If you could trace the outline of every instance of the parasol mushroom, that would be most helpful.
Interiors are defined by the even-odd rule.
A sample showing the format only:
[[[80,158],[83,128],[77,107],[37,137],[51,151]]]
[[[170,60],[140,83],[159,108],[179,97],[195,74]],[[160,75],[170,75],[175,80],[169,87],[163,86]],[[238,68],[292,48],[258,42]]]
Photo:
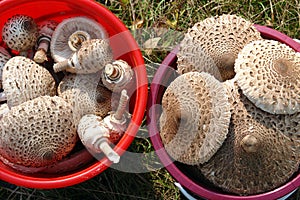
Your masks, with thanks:
[[[236,83],[231,85],[226,82],[226,87],[230,97],[232,117],[230,123],[228,135],[222,146],[218,151],[208,162],[198,166],[203,175],[216,186],[221,188],[225,191],[242,195],[251,195],[269,191],[283,184],[298,170],[300,162],[300,139],[296,140],[293,139],[282,132],[285,129],[277,125],[281,120],[275,115],[265,112],[258,108],[243,95]],[[297,117],[296,121],[298,121],[297,129],[295,135],[299,130],[300,117],[295,115],[290,117]]]
[[[56,88],[55,81],[51,75],[47,70],[28,58],[21,56],[15,56],[8,61],[5,65],[3,71],[3,86],[4,92],[7,98],[7,103],[9,107],[13,107],[22,103],[40,96],[46,95],[53,96],[56,94]]]
[[[73,113],[75,118],[76,124],[84,115],[89,114],[94,114],[102,118],[106,116],[111,109],[111,98],[112,94],[109,90],[99,83],[100,78],[98,73],[94,74],[79,74],[77,75],[73,74],[69,74],[64,77],[60,83],[58,87],[58,96],[62,97],[73,106]]]
[[[104,69],[102,74],[101,75],[102,81],[104,86],[110,90],[114,92],[119,92],[121,91],[130,85],[130,83],[133,83],[133,80],[134,72],[131,67],[126,61],[122,60],[117,60],[115,61],[107,64]]]
[[[73,54],[71,58],[68,59],[58,63],[54,64],[53,68],[55,72],[57,72],[65,70],[72,73],[85,74],[93,73],[97,72],[101,70],[105,67],[105,65],[113,61],[113,57],[112,50],[107,39],[92,39],[83,42],[79,50]]]
[[[0,46],[0,88],[2,88],[2,79],[3,69],[5,65],[11,57],[11,56],[7,50],[3,47]],[[2,99],[1,97],[0,99]]]
[[[92,39],[106,39],[108,36],[105,29],[97,22],[95,20],[85,17],[73,17],[64,20],[57,26],[52,36],[50,47],[51,55],[55,62],[61,62],[65,60],[70,58],[73,54],[73,53],[79,49],[84,41]]]
[[[274,114],[292,114],[300,111],[300,54],[295,52],[293,49],[286,45],[274,40],[258,40],[246,45],[240,53],[236,61],[235,68],[237,81],[243,92],[247,97],[251,101],[258,107],[267,112]]]
[[[169,86],[164,94],[162,101],[162,107],[163,111],[160,120],[160,133],[162,141],[167,152],[176,160],[185,164],[194,165],[207,162],[221,146],[227,135],[230,118],[230,106],[226,92],[221,83],[208,73],[188,72],[176,78]]]
[[[72,107],[63,99],[59,97],[42,96],[31,100],[27,101],[17,106],[10,108],[12,109],[1,117],[0,122],[0,128],[1,132],[0,137],[0,156],[9,161],[9,162],[28,167],[40,167],[52,164],[60,160],[72,150],[78,138],[76,131],[74,122],[72,120]]]
[[[54,31],[58,24],[59,23],[53,20],[46,20],[48,21],[44,21],[39,24],[38,23],[39,36],[37,44],[37,50],[35,53],[33,60],[38,63],[42,63],[48,60],[47,55],[46,55],[48,51],[51,40],[52,35]]]
[[[27,56],[27,55],[26,51],[30,49],[35,45],[38,35],[38,30],[37,25],[32,17],[25,15],[23,15],[17,14],[8,19],[5,23],[2,29],[2,37],[3,41],[7,44],[8,47],[14,50],[19,51],[21,56],[22,55]]]
[[[117,143],[124,133],[126,129],[129,115],[126,111],[126,106],[129,100],[126,90],[122,90],[119,105],[116,111],[111,113],[103,119],[101,117],[91,114],[83,116],[79,123],[77,130],[79,137],[82,142],[88,149],[94,153],[98,153],[102,152],[106,155],[108,159],[115,163],[119,163],[120,156],[110,147],[109,143]]]
[[[197,23],[187,31],[183,40],[180,44],[180,49],[177,55],[178,57],[178,72],[181,74],[191,71],[205,72],[210,73],[218,79],[218,80],[223,81],[233,78],[235,74],[234,71],[234,63],[239,51],[248,43],[255,40],[261,39],[260,33],[255,28],[252,23],[240,17],[233,15],[223,14],[225,15],[211,17]]]

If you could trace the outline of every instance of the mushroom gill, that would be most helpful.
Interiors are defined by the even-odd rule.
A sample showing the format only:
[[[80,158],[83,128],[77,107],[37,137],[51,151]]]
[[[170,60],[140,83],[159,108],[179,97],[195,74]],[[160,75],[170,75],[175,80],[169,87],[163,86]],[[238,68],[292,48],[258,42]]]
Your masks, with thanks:
[[[212,76],[204,72],[190,72],[179,76],[169,86],[164,94],[162,101],[162,107],[163,111],[160,120],[160,133],[166,151],[176,160],[183,163],[193,165],[207,162],[221,146],[227,135],[230,118],[230,106],[226,92],[221,83]]]
[[[73,114],[72,107],[63,99],[59,97],[43,96],[27,101],[17,106],[12,107],[10,111],[2,115],[0,122],[0,128],[1,132],[0,137],[0,155],[5,159],[12,163],[19,165],[30,167],[40,167],[52,164],[60,160],[68,154],[73,148],[78,139],[73,118]]]
[[[181,74],[192,71],[205,72],[212,74],[216,78],[221,81],[225,81],[234,77],[234,64],[239,51],[247,44],[255,40],[261,39],[260,33],[255,28],[252,23],[242,18],[235,15],[225,15],[224,15],[207,18],[197,23],[187,31],[183,40],[180,44],[180,49],[178,53],[178,72]]]
[[[258,107],[267,112],[274,114],[292,114],[300,111],[300,54],[295,52],[293,49],[286,45],[274,40],[258,40],[246,45],[239,54],[235,66],[236,76],[238,84],[246,97]]]
[[[245,97],[234,81],[224,83],[228,91],[232,115],[228,135],[222,146],[218,151],[208,162],[198,166],[198,168],[208,180],[212,182],[215,186],[219,187],[228,192],[235,193],[241,195],[251,195],[269,191],[283,184],[299,169],[300,159],[300,141],[299,136],[300,120],[299,115],[291,115],[287,116],[286,120],[297,121],[296,128],[288,130],[293,136],[286,134],[284,125],[288,125],[288,122],[283,121],[280,115],[273,115],[258,108]]]

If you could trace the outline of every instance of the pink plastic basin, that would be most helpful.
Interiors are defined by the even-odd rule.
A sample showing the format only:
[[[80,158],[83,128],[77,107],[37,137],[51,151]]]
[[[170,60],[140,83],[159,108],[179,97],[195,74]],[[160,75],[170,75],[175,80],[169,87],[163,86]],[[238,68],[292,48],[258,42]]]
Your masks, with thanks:
[[[133,68],[135,72],[136,86],[133,90],[130,102],[130,109],[132,117],[125,134],[114,148],[117,153],[121,155],[128,147],[132,142],[138,130],[144,116],[147,100],[147,76],[143,58],[136,42],[129,31],[121,21],[112,13],[106,8],[97,2],[89,0],[36,0],[32,1],[26,0],[2,0],[0,3],[0,31],[6,20],[10,17],[16,14],[24,14],[33,17],[37,22],[49,19],[60,21],[66,18],[78,16],[86,16],[94,19],[102,25],[108,33],[111,45],[115,58],[120,58],[126,60]],[[34,188],[44,188],[44,189],[65,187],[85,181],[101,173],[111,165],[111,162],[105,158],[99,161],[95,159],[91,163],[70,172],[54,174],[45,174],[41,173],[31,174],[27,174],[18,172],[0,162],[0,179],[19,186]],[[86,150],[82,150],[72,157],[72,159],[65,161],[74,163],[74,159],[82,159],[82,161],[89,161],[91,156]],[[0,44],[3,44],[2,39],[0,39]]]
[[[150,93],[147,108],[148,111],[147,116],[147,120],[149,127],[149,132],[152,143],[157,154],[163,164],[173,177],[185,188],[192,193],[196,195],[207,199],[226,200],[274,200],[289,194],[300,186],[300,169],[298,172],[290,181],[280,187],[268,192],[255,195],[245,196],[240,196],[228,194],[211,187],[205,182],[201,183],[193,181],[186,173],[182,172],[179,166],[174,163],[165,150],[159,133],[159,129],[157,125],[160,114],[159,106],[155,106],[161,104],[161,101],[164,91],[171,81],[175,78],[174,74],[176,66],[178,48],[176,48],[167,55],[158,69],[151,84]],[[296,51],[300,52],[300,44],[296,42],[291,38],[284,34],[267,27],[259,25],[255,25],[265,39],[271,39],[279,41],[288,45]]]

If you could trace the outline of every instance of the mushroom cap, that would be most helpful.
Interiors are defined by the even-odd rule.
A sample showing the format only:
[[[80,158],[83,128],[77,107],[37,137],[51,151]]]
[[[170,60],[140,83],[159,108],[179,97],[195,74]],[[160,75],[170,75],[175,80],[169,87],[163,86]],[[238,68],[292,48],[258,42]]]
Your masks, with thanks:
[[[32,17],[25,15],[21,15],[17,14],[8,19],[5,23],[2,29],[2,38],[9,48],[19,51],[25,51],[31,49],[35,45],[38,35],[38,30],[37,25]]]
[[[75,67],[76,74],[77,73],[81,73],[86,74],[93,73],[97,72],[101,70],[109,63],[113,62],[113,54],[108,40],[106,39],[92,39],[83,42],[81,48],[77,51],[75,55],[77,55],[78,65],[76,65],[74,61]]]
[[[222,146],[214,156],[206,163],[198,167],[205,177],[215,185],[228,192],[235,193],[242,195],[250,195],[269,191],[283,184],[298,170],[300,162],[300,141],[299,136],[300,120],[299,115],[290,115],[289,118],[294,118],[294,121],[298,121],[296,125],[298,129],[290,130],[295,132],[292,134],[298,134],[298,139],[294,139],[283,132],[286,128],[281,126],[287,125],[279,115],[273,115],[258,108],[244,96],[236,84],[228,87],[229,97],[231,104],[231,111],[232,115],[228,135]]]
[[[226,137],[230,120],[230,106],[226,92],[221,83],[208,73],[190,72],[179,76],[169,86],[164,94],[162,101],[162,107],[163,111],[160,120],[160,133],[162,141],[167,152],[176,160],[183,163],[191,165],[207,162],[221,146]]]
[[[180,44],[180,49],[177,55],[178,57],[178,72],[181,74],[192,71],[205,72],[210,73],[219,80],[227,80],[234,77],[234,63],[239,51],[248,43],[255,40],[261,39],[260,33],[256,29],[251,22],[235,15],[229,15],[224,15],[207,18],[197,23],[187,31],[183,40]]]
[[[60,160],[70,152],[78,139],[73,118],[72,107],[63,99],[59,97],[42,96],[28,101],[12,108],[8,113],[4,114],[0,120],[0,128],[1,132],[0,137],[0,153],[2,157],[13,163],[25,166],[36,167],[40,167],[52,164],[57,161]]]
[[[294,50],[286,45],[274,40],[258,40],[246,45],[239,54],[235,66],[236,76],[238,84],[247,98],[251,101],[258,107],[267,112],[274,114],[292,114],[300,111],[300,54],[295,52]]]
[[[90,39],[104,39],[108,37],[106,31],[99,23],[92,19],[85,17],[74,17],[63,20],[58,26],[57,26],[52,36],[50,47],[50,50],[53,58],[55,62],[60,62],[70,58],[74,52],[68,45],[69,38],[74,32],[79,31],[85,32],[89,34],[90,35]]]
[[[8,51],[4,48],[0,46],[0,88],[2,88],[2,79],[3,69],[5,65],[11,57],[11,56]]]
[[[58,87],[58,95],[63,98],[72,105],[73,109],[74,117],[77,123],[85,114],[94,114],[102,118],[106,116],[111,109],[111,99],[112,93],[107,89],[99,83],[100,78],[99,74],[67,74],[60,83]]]
[[[33,61],[28,58],[20,56],[15,56],[8,61],[5,65],[3,71],[3,88],[7,97],[7,103],[10,107],[18,105],[24,102],[35,98],[40,96],[47,95],[52,96],[56,94],[56,89],[55,80],[47,70]]]

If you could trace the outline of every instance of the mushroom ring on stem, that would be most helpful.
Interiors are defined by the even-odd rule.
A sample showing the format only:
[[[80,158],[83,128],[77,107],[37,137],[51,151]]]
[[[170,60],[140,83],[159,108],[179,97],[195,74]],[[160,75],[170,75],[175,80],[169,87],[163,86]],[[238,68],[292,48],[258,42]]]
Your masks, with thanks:
[[[45,95],[54,96],[56,93],[56,87],[54,79],[48,70],[41,66],[36,63],[30,59],[22,56],[15,56],[8,61],[5,65],[3,71],[3,86],[4,92],[7,98],[7,103],[9,107],[15,106],[20,104],[24,102],[35,98],[41,96]]]
[[[230,119],[230,106],[227,94],[221,83],[208,73],[188,72],[176,78],[168,87],[163,95],[162,104],[163,111],[160,120],[160,133],[162,141],[167,152],[176,160],[185,164],[194,165],[207,162],[216,152],[219,149],[226,138]]]
[[[43,96],[27,101],[17,106],[12,107],[10,111],[2,115],[0,122],[0,128],[1,132],[0,137],[0,155],[12,163],[29,167],[40,167],[52,164],[60,160],[72,150],[78,140],[75,126],[73,119],[72,107],[63,99],[59,97]]]
[[[127,125],[127,120],[126,105],[129,99],[125,90],[123,90],[121,94],[119,105],[116,111],[111,113],[103,119],[98,116],[92,114],[84,115],[80,121],[77,129],[79,137],[82,142],[88,149],[94,153],[98,153],[103,152],[106,157],[111,161],[115,163],[119,163],[120,157],[110,146],[109,143],[117,143],[124,133],[126,129]]]
[[[241,195],[250,195],[269,191],[285,183],[294,173],[298,171],[300,162],[300,143],[299,134],[297,140],[297,133],[299,133],[300,123],[300,116],[295,114],[284,117],[281,115],[276,115],[265,112],[257,107],[245,97],[236,84],[234,85],[227,85],[229,97],[231,104],[231,109],[232,115],[227,138],[219,150],[208,162],[198,166],[203,175],[216,186],[228,192],[235,193]],[[298,123],[288,124],[294,120]],[[296,128],[288,128],[291,126],[296,126]],[[285,132],[287,128],[288,132]]]
[[[73,54],[73,53],[79,49],[84,41],[92,39],[107,39],[108,35],[103,27],[99,23],[92,19],[85,17],[73,17],[64,20],[57,26],[52,36],[50,48],[52,56],[55,62],[60,62],[70,58]]]
[[[83,42],[79,50],[74,53],[70,58],[61,62],[54,64],[53,68],[55,72],[57,72],[65,70],[72,73],[84,74],[88,74],[97,72],[101,70],[109,63],[113,62],[113,57],[112,50],[107,39],[92,39]]]
[[[246,45],[239,54],[235,64],[236,77],[238,84],[248,99],[261,109],[272,114],[292,114],[300,111],[300,53],[298,53],[288,46],[277,41],[271,40],[258,40]]]

